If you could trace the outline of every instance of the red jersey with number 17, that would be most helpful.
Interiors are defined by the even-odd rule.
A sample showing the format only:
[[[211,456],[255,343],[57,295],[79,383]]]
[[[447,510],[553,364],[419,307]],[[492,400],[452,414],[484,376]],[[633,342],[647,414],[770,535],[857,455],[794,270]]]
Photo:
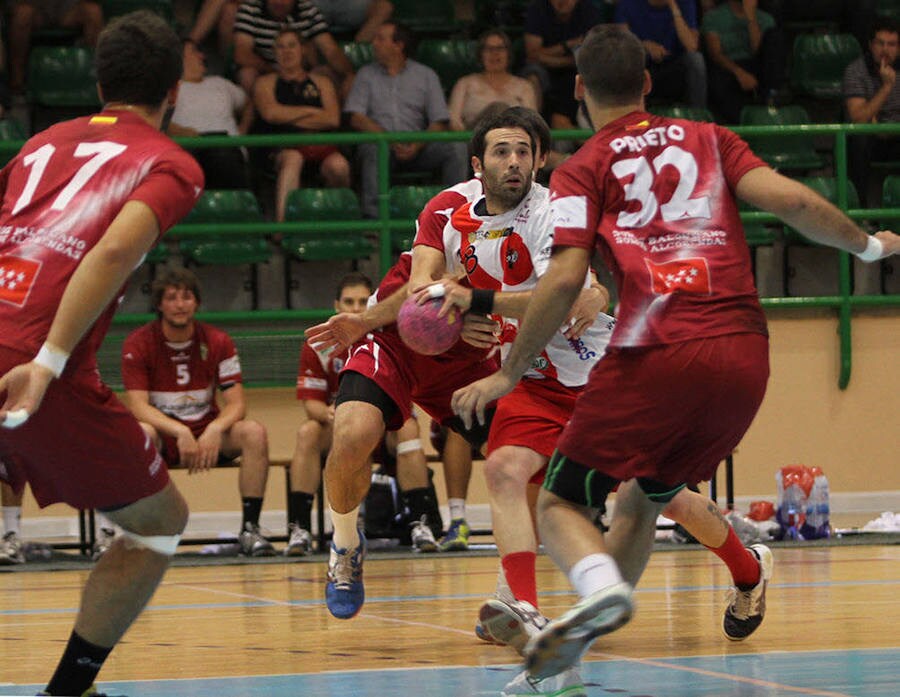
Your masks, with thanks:
[[[109,110],[58,124],[32,137],[0,174],[0,344],[34,354],[45,339],[68,281],[85,255],[95,246],[127,201],[140,201],[152,208],[162,233],[190,211],[203,188],[203,174],[193,157],[133,112]],[[69,363],[90,366],[115,310],[116,302],[111,303],[75,349]]]
[[[739,215],[734,191],[741,177],[753,169],[766,166],[735,133],[714,124],[658,117],[637,110],[606,125],[552,175],[551,187],[554,245],[599,249],[616,279],[620,302],[611,347],[662,345],[704,337],[746,332],[766,335],[766,324],[753,280],[750,257]]]

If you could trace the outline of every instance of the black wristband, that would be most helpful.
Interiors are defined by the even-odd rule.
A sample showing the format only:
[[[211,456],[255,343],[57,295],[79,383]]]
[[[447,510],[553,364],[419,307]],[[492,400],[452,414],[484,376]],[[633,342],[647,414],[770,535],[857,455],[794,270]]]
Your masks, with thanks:
[[[469,311],[476,314],[489,315],[493,310],[495,290],[473,289]]]

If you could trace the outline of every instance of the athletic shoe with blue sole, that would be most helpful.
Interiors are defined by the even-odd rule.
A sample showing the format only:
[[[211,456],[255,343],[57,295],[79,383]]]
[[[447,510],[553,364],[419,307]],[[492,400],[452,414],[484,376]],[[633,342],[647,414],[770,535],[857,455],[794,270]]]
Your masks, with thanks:
[[[333,543],[331,544],[326,587],[326,604],[331,614],[337,619],[350,619],[358,613],[364,604],[365,596],[363,580],[363,562],[366,550],[366,540],[363,532],[359,531],[360,544],[354,549],[337,549]]]

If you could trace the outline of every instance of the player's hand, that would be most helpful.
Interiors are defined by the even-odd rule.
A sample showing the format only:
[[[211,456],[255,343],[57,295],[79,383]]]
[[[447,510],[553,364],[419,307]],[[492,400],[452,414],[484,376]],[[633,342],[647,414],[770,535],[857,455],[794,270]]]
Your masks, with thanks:
[[[211,422],[197,440],[198,450],[198,456],[194,471],[205,471],[215,467],[218,462],[221,449],[222,439],[222,431],[217,424]]]
[[[501,326],[499,322],[487,316],[466,313],[464,317],[461,339],[467,343],[478,348],[489,349],[493,348],[499,344],[498,336]]]
[[[454,392],[451,401],[451,406],[455,414],[460,418],[467,429],[472,428],[473,414],[481,426],[485,424],[485,410],[488,405],[500,397],[510,392],[517,382],[509,379],[501,370]]]
[[[5,399],[0,410],[0,425],[8,429],[15,428],[23,424],[39,407],[50,383],[54,377],[53,373],[47,368],[32,361],[27,363],[16,366],[0,378],[0,394],[6,393]]]
[[[881,259],[900,254],[900,236],[891,231],[879,231],[873,235],[883,244],[883,253]]]
[[[356,313],[340,313],[331,317],[327,322],[316,325],[307,329],[305,335],[316,352],[324,352],[332,349],[347,350],[355,343],[366,335],[369,329],[361,315]]]
[[[752,73],[742,68],[738,67],[734,74],[742,90],[748,92],[754,90],[758,85],[758,80]]]
[[[197,463],[199,459],[199,446],[191,431],[187,426],[183,426],[179,431],[176,437],[176,444],[179,455],[179,464],[187,469],[191,474],[198,471]]]
[[[564,334],[567,339],[576,340],[595,322],[599,313],[604,312],[609,308],[610,296],[608,290],[598,283],[594,283],[591,287],[582,290],[572,307],[567,318],[566,327]]]
[[[883,83],[889,85],[893,86],[896,81],[896,72],[892,65],[888,60],[887,57],[883,58],[879,67],[879,74]]]
[[[420,288],[413,289],[417,304],[423,304],[433,297],[444,297],[444,302],[437,316],[441,317],[446,316],[452,306],[456,306],[461,312],[465,312],[471,307],[472,289],[461,285],[451,278],[447,278]]]
[[[327,425],[333,425],[335,416],[335,406],[332,404],[327,407],[326,412]]]

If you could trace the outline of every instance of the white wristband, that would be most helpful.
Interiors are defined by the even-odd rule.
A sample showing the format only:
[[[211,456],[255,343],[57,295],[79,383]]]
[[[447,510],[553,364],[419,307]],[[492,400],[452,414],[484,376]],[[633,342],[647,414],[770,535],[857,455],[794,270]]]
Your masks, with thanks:
[[[876,237],[870,234],[867,239],[866,248],[862,251],[855,254],[861,260],[865,262],[872,262],[881,259],[883,255],[883,243]]]
[[[427,292],[430,299],[439,298],[444,297],[445,293],[445,289],[443,285],[439,283],[427,286]]]
[[[37,364],[42,366],[50,370],[56,378],[59,378],[63,371],[69,358],[69,354],[52,347],[45,342],[33,360]]]

